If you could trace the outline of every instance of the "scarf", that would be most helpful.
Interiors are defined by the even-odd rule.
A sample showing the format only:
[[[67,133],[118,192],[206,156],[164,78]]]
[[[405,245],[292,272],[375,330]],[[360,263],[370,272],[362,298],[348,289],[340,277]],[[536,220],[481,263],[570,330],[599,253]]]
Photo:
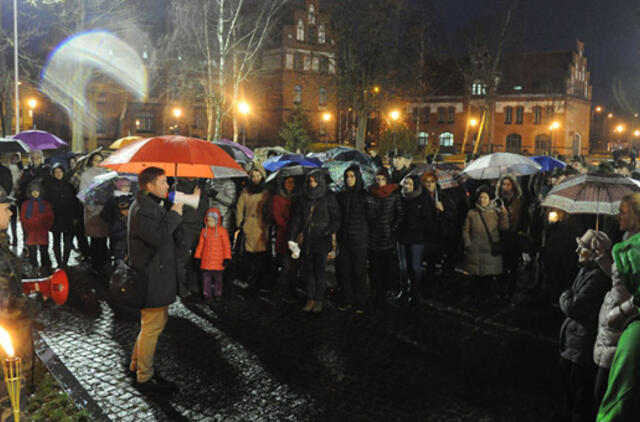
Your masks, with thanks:
[[[398,185],[396,184],[388,184],[381,187],[377,185],[374,185],[371,189],[372,194],[375,196],[379,198],[385,198],[392,194],[392,193],[398,189]]]
[[[475,206],[478,210],[478,211],[482,213],[490,211],[494,209],[493,207],[489,206],[483,206],[478,203],[477,202]]]
[[[257,185],[249,181],[249,182],[246,186],[248,193],[252,194],[256,194],[261,193],[264,189],[264,187],[263,183],[261,183]]]
[[[38,210],[40,214],[44,213],[44,203],[42,199],[40,198],[36,198],[38,199],[33,199],[29,200],[27,204],[26,217],[28,219],[30,219],[33,213],[34,206],[37,202],[38,206]]]

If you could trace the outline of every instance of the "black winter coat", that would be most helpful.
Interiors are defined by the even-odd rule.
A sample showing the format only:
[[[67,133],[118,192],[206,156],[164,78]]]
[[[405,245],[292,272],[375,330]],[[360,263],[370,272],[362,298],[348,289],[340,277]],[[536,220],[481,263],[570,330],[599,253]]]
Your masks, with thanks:
[[[44,197],[51,205],[54,215],[54,222],[50,232],[69,232],[73,231],[73,221],[76,214],[76,209],[79,205],[76,196],[77,192],[72,184],[64,180],[60,180],[50,177],[45,181],[44,190]]]
[[[304,254],[327,254],[332,248],[332,234],[337,232],[340,224],[340,211],[334,194],[327,190],[326,183],[322,174],[315,177],[319,184],[312,193],[305,185],[305,191],[294,208],[294,212],[290,227],[289,240],[296,240],[299,234],[303,234],[301,249]]]
[[[421,244],[425,242],[425,236],[428,227],[435,226],[434,217],[429,211],[427,204],[427,196],[424,192],[420,192],[416,197],[410,198],[402,197],[403,218],[398,231],[398,239],[401,244]]]
[[[369,230],[367,217],[369,201],[369,194],[364,190],[362,178],[359,170],[351,167],[344,172],[351,170],[356,174],[356,185],[352,189],[345,186],[345,190],[337,194],[337,201],[340,209],[341,221],[337,237],[338,242],[365,249],[368,247],[368,234]]]
[[[369,197],[369,214],[368,218],[369,222],[369,249],[376,251],[395,249],[397,240],[397,231],[402,221],[403,215],[403,211],[401,197],[396,185],[385,185],[390,186],[389,190],[394,189],[389,195],[376,195],[376,188],[372,188],[372,193]]]
[[[4,190],[7,195],[11,194],[13,187],[14,182],[13,177],[9,168],[1,164],[0,165],[0,185]]]
[[[560,353],[561,357],[579,365],[588,366],[593,366],[593,349],[598,329],[598,321],[599,311],[605,295],[611,286],[611,281],[595,263],[591,262],[581,268],[570,289],[563,292],[559,300],[560,307],[566,318],[560,329]]]
[[[144,274],[148,283],[145,308],[167,306],[175,301],[177,290],[176,250],[177,246],[176,232],[182,221],[181,215],[160,205],[147,192],[139,191],[130,209],[130,214],[128,224],[129,242],[130,248],[129,252],[130,264],[134,269]]]
[[[109,241],[114,258],[119,259],[125,259],[127,255],[127,217],[120,215],[109,223]]]

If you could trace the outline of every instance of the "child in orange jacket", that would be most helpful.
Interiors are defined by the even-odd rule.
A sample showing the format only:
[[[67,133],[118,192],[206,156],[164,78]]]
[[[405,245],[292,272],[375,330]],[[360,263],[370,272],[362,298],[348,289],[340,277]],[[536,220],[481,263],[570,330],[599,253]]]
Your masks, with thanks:
[[[214,281],[214,296],[217,301],[221,300],[223,283],[223,272],[225,268],[231,260],[231,248],[228,233],[224,227],[220,224],[221,220],[221,216],[218,208],[210,208],[205,215],[205,227],[202,229],[197,247],[194,256],[196,258],[201,259],[201,267],[203,279],[203,292],[204,296],[207,301],[211,301],[211,289],[212,277]]]

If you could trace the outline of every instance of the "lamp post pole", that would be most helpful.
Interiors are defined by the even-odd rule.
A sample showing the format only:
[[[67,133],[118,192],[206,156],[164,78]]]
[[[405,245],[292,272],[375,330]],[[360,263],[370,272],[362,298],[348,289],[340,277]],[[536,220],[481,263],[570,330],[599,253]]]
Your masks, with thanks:
[[[13,5],[14,34],[14,73],[15,79],[14,83],[15,87],[15,130],[16,134],[20,132],[20,117],[19,94],[19,80],[18,57],[18,21],[17,4],[17,0],[13,0]]]

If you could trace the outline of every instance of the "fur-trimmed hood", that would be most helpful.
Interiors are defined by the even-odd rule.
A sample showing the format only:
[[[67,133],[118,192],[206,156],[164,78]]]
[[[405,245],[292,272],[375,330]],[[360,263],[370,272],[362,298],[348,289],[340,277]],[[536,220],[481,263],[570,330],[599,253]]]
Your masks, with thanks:
[[[500,193],[502,186],[503,181],[506,179],[510,180],[514,188],[514,198],[520,198],[524,195],[522,189],[515,176],[509,174],[501,176],[496,185],[495,192],[495,197],[497,198],[501,196]]]

